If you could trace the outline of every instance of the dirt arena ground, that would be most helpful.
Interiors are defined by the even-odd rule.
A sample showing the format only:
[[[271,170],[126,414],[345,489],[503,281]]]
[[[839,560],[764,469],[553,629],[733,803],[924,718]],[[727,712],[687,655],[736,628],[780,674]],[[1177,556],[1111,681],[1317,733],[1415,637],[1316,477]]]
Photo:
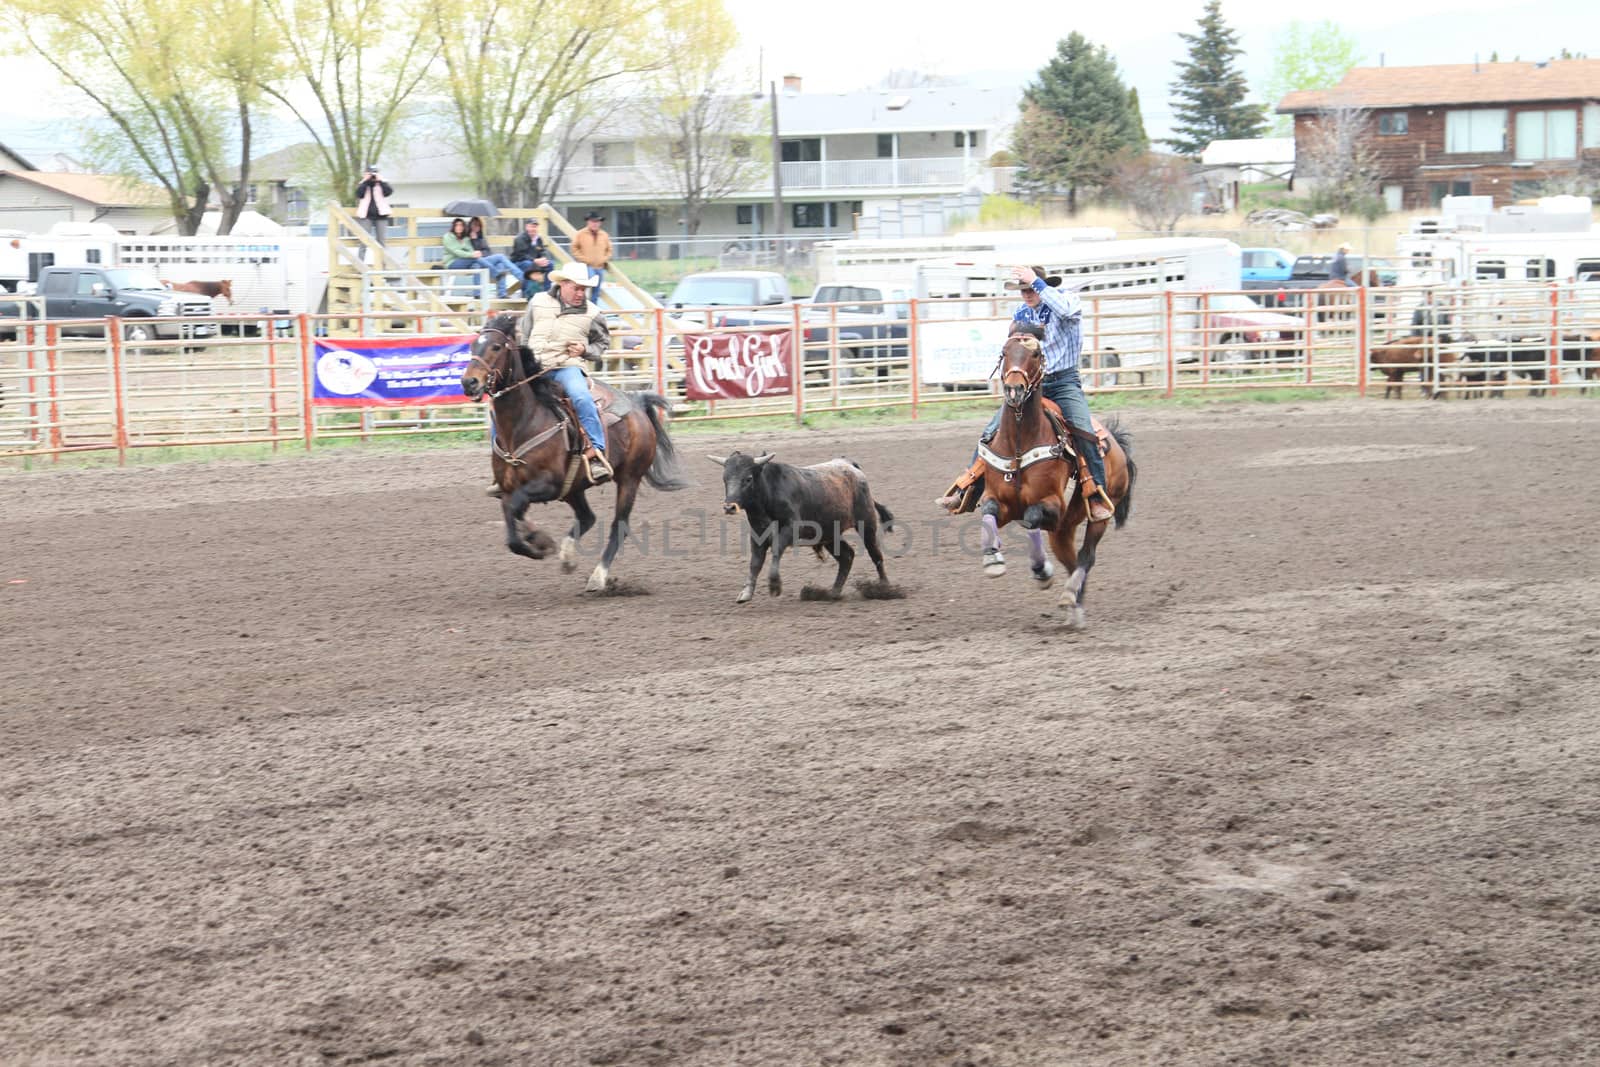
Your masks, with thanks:
[[[480,450],[338,453],[263,463],[0,474],[0,1063],[15,1064],[1206,1064],[1591,1063],[1600,1058],[1600,716],[1593,684],[1600,643],[1600,406],[1578,399],[1437,404],[1353,402],[1130,412],[1142,472],[1131,524],[1107,537],[1089,588],[1089,632],[1067,632],[1019,564],[1000,581],[981,576],[969,523],[940,526],[930,502],[969,451],[976,422],[681,440],[696,487],[640,500],[651,542],[621,559],[626,596],[584,597],[584,576],[506,554]],[[799,585],[832,575],[809,555],[788,561],[785,597],[734,605],[744,572],[708,453],[739,444],[803,463],[849,454],[907,526],[888,565],[904,600],[801,603]]]

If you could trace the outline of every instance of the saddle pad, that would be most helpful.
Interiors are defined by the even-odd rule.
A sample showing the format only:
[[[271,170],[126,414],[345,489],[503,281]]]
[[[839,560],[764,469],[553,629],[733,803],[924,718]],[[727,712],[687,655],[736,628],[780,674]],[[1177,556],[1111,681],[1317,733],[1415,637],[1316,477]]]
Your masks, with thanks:
[[[1111,434],[1099,418],[1091,414],[1091,425],[1094,432],[1099,453],[1103,456],[1109,453]],[[1044,398],[1042,402],[1048,412],[1060,420],[1061,425],[1070,425],[1056,403],[1048,398]]]

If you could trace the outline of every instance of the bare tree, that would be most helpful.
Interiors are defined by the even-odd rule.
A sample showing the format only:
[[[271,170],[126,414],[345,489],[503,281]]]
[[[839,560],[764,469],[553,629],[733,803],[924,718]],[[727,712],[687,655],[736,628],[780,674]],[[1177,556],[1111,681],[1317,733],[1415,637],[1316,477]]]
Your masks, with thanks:
[[[1140,155],[1125,155],[1117,164],[1112,175],[1111,188],[1127,205],[1140,227],[1151,232],[1170,233],[1175,230],[1177,222],[1192,212],[1194,164],[1185,157],[1150,152]]]
[[[1297,177],[1308,181],[1312,184],[1311,201],[1315,209],[1358,214],[1370,220],[1383,215],[1383,204],[1378,192],[1378,165],[1370,142],[1374,126],[1372,113],[1366,108],[1333,104],[1320,110],[1312,120],[1306,136],[1297,138]]]

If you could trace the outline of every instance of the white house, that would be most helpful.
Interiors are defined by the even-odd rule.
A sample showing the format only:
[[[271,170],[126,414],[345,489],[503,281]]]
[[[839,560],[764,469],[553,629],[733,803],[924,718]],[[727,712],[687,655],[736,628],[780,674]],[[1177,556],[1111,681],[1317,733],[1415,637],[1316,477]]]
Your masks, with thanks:
[[[0,171],[8,171],[13,170],[28,171],[36,169],[32,163],[13,150],[7,147],[4,143],[0,143]]]
[[[23,170],[0,171],[0,227],[43,234],[55,222],[103,222],[123,233],[148,234],[171,222],[170,207],[160,189],[115,176]]]
[[[1201,153],[1201,165],[1207,168],[1233,167],[1238,169],[1238,180],[1245,183],[1285,181],[1292,175],[1295,159],[1295,142],[1293,137],[1277,138],[1227,139],[1212,141]]]
[[[1006,147],[1021,97],[1021,86],[1006,88],[948,86],[827,93],[802,93],[800,78],[790,76],[778,96],[777,119],[785,235],[792,237],[829,237],[862,232],[885,237],[936,233],[953,210],[974,210],[983,193],[1008,188],[1011,169],[996,165],[995,152]],[[682,234],[681,200],[670,174],[648,161],[639,141],[641,130],[625,121],[583,144],[561,178],[555,203],[569,218],[581,219],[590,209],[602,213],[609,233],[619,241],[673,240]],[[774,234],[772,168],[762,166],[745,186],[711,205],[702,221],[701,234],[748,237]],[[752,98],[755,125],[748,132],[752,139],[771,138],[769,98]]]

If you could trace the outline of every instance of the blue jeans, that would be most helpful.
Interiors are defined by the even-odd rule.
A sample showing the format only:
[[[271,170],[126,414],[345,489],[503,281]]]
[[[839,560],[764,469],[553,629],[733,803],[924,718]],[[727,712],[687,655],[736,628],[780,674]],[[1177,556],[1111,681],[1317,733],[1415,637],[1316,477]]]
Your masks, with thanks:
[[[1093,434],[1092,421],[1077,366],[1065,370],[1046,375],[1041,382],[1041,394],[1056,403],[1071,424],[1089,434]],[[1106,487],[1106,477],[1103,459],[1097,447],[1089,447],[1086,442],[1075,440],[1074,447],[1084,454],[1091,477],[1102,490]],[[1004,409],[1004,405],[994,415],[983,432],[984,439],[989,439],[997,432]]]
[[[605,276],[605,272],[603,269],[590,267],[591,272],[597,280],[592,292],[590,300],[598,306],[602,286]]]
[[[603,453],[606,448],[605,433],[597,407],[590,391],[587,378],[579,366],[567,366],[551,372],[551,376],[562,388],[573,402],[581,425],[595,447]]]
[[[477,258],[477,264],[490,271],[491,276],[498,284],[498,295],[503,298],[507,295],[507,276],[515,277],[519,282],[523,280],[523,272],[513,264],[507,256],[499,254],[491,254]]]

